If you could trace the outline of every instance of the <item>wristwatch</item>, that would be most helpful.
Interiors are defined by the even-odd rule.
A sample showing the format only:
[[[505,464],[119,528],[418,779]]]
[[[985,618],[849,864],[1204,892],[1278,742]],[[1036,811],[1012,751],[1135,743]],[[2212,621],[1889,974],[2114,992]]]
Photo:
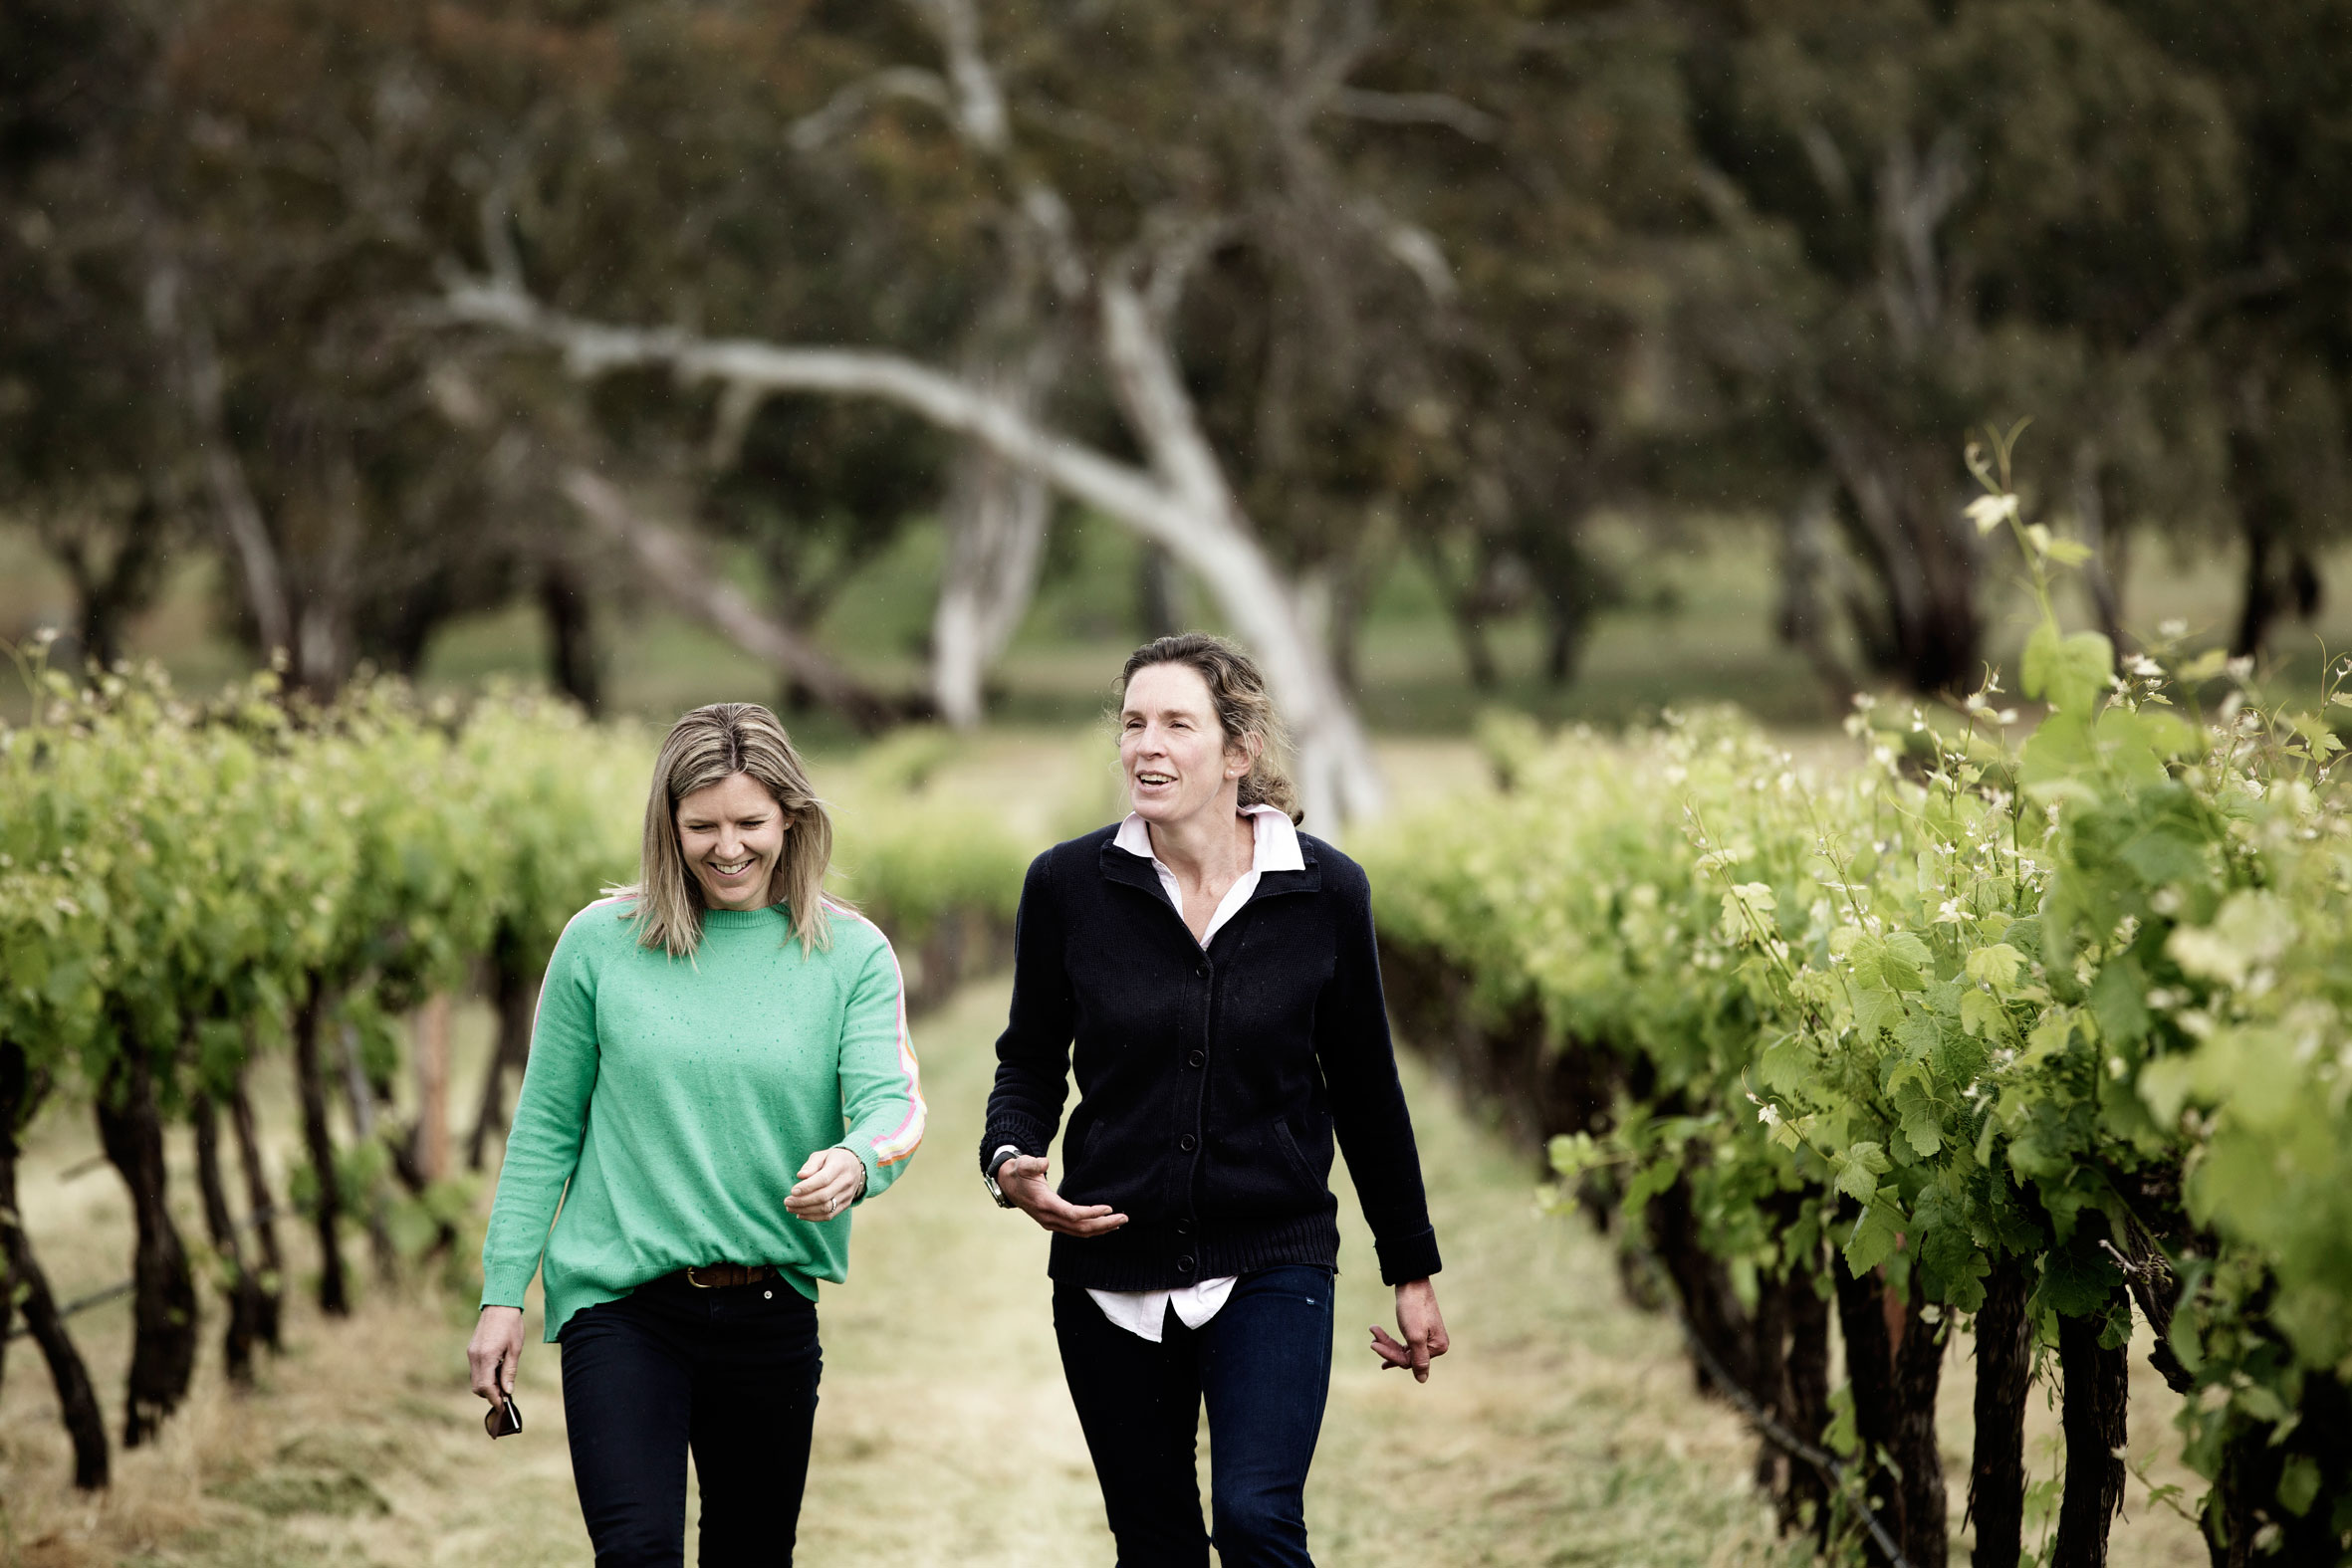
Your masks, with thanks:
[[[984,1186],[998,1207],[1008,1209],[1015,1207],[1010,1199],[1003,1193],[997,1180],[997,1172],[1007,1160],[1018,1157],[1021,1152],[1015,1145],[1005,1145],[999,1147],[993,1154],[983,1177]]]

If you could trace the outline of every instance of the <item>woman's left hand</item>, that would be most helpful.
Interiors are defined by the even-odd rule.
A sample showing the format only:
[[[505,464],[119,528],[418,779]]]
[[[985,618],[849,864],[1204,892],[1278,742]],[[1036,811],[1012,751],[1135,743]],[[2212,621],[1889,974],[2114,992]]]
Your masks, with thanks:
[[[1450,1344],[1431,1280],[1426,1278],[1399,1283],[1395,1288],[1398,1326],[1404,1337],[1401,1343],[1376,1325],[1371,1328],[1372,1347],[1383,1363],[1383,1371],[1392,1368],[1411,1369],[1417,1382],[1427,1383],[1431,1361],[1447,1353]]]
[[[865,1182],[864,1166],[857,1156],[847,1149],[835,1147],[814,1153],[797,1174],[800,1179],[787,1197],[786,1208],[795,1218],[814,1223],[823,1223],[838,1217],[857,1197]]]

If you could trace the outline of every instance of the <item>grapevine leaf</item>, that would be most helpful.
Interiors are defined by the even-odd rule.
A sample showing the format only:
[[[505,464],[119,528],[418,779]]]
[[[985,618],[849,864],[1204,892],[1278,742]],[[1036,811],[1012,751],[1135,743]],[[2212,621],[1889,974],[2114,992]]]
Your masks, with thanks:
[[[1940,1184],[1925,1189],[1911,1216],[1912,1248],[1925,1275],[1923,1282],[1931,1294],[1964,1311],[1974,1311],[1984,1303],[1983,1281],[1991,1268],[1971,1225],[1967,1203]]]
[[[1976,949],[1966,959],[1966,972],[1970,979],[1988,985],[1996,996],[2004,997],[2013,991],[2023,962],[2023,955],[2004,941]]]
[[[2063,713],[2082,714],[2089,712],[2100,693],[2108,687],[2113,674],[2113,646],[2103,634],[2091,630],[2065,636],[2053,663],[2048,668],[2045,688],[2050,707]]]
[[[2258,1383],[2236,1389],[2231,1403],[2243,1413],[2260,1422],[2275,1425],[2288,1419],[2288,1408],[2276,1392]]]
[[[2005,1029],[2006,1013],[2000,1002],[1987,992],[1971,990],[1963,993],[1961,1000],[1961,1016],[1964,1029],[1970,1034],[1992,1039]]]
[[[2061,1008],[2045,1014],[2029,1033],[2024,1059],[2029,1062],[2063,1053],[2069,1042],[2072,1030],[2072,1015]]]
[[[1890,1171],[1891,1164],[1882,1146],[1873,1140],[1851,1144],[1842,1158],[1836,1182],[1838,1190],[1860,1202],[1868,1202],[1876,1190],[1876,1177]]]
[[[2000,939],[2021,953],[2030,961],[2039,959],[2042,955],[2042,921],[2036,916],[2027,916],[2011,923],[2000,933]]]
[[[1933,1159],[1944,1143],[1940,1111],[1933,1100],[1923,1093],[1914,1093],[1901,1108],[1901,1135],[1921,1161]]]
[[[2103,1039],[2115,1044],[2134,1044],[2147,1034],[2150,1018],[2145,1000],[2145,984],[2136,965],[2128,960],[2105,967],[2092,989],[2088,1004]]]
[[[2044,697],[2060,657],[2060,633],[2055,623],[2045,617],[2030,633],[2023,650],[2020,667],[2020,687],[2026,697],[2036,699]]]
[[[1874,1040],[1881,1031],[1894,1029],[1903,1019],[1905,1014],[1903,1003],[1897,993],[1885,986],[1873,985],[1856,989],[1854,1004],[1855,1020],[1866,1042]]]
[[[2104,1311],[2123,1279],[2122,1272],[2104,1251],[2084,1243],[2078,1232],[2077,1240],[2044,1256],[2042,1276],[2033,1298],[2040,1308],[2066,1316],[2085,1317]]]
[[[2217,646],[2206,650],[2182,665],[2178,671],[2178,677],[2184,684],[2196,684],[2209,681],[2223,674],[2228,664],[2230,653],[2226,647]]]
[[[1877,1266],[1893,1253],[1901,1233],[1902,1218],[1899,1208],[1891,1201],[1874,1197],[1868,1204],[1842,1250],[1849,1271],[1857,1279]]]
[[[2137,1090],[2159,1125],[2169,1127],[2177,1124],[2182,1108],[2196,1085],[2197,1069],[2195,1061],[2187,1054],[2159,1058],[2146,1064],[2138,1075]]]
[[[2279,898],[2263,890],[2240,890],[2225,900],[2210,927],[2183,927],[2173,932],[2166,949],[2184,971],[2240,988],[2254,968],[2276,960],[2296,934],[2293,914]]]
[[[1732,941],[1752,940],[1758,930],[1770,931],[1773,923],[1765,917],[1777,907],[1770,885],[1761,882],[1736,884],[1722,895],[1723,928]]]
[[[2206,844],[2189,824],[2165,819],[2149,827],[2124,845],[2118,856],[2150,886],[2160,886],[2200,875],[2206,864]]]
[[[2316,1461],[2307,1455],[2296,1455],[2286,1460],[2281,1469],[2276,1489],[2276,1495],[2280,1505],[2299,1518],[2307,1513],[2317,1496],[2321,1477]]]
[[[1763,1087],[1782,1094],[1794,1094],[1809,1086],[1812,1076],[1814,1054],[1801,1035],[1791,1031],[1782,1034],[1764,1048],[1759,1061],[1759,1076]]]

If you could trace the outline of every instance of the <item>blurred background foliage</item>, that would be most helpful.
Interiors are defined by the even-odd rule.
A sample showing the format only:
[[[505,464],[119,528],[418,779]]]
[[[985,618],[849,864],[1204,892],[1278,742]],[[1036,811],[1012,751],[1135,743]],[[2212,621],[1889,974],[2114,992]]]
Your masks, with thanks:
[[[1221,591],[1127,528],[901,405],[639,366],[598,372],[444,308],[465,284],[489,279],[574,320],[788,346],[861,346],[939,368],[1095,455],[1156,470],[1167,461],[1096,322],[1109,280],[1138,279],[1199,434],[1351,702],[1376,727],[1458,729],[1486,694],[1555,715],[1617,719],[1677,698],[1737,697],[1774,723],[1816,722],[1859,687],[1961,690],[2005,651],[2015,598],[1963,523],[1959,434],[1976,420],[2033,415],[2022,488],[2098,550],[2084,607],[2124,644],[2173,614],[2239,653],[2306,646],[2352,498],[2346,411],[2352,344],[2352,14],[2330,0],[1256,0],[1188,5],[686,0],[8,0],[0,38],[0,637],[61,628],[59,668],[145,652],[200,680],[284,656],[294,683],[326,696],[365,666],[451,684],[531,670],[587,706],[662,713],[715,695],[777,694],[823,736],[917,719],[1060,721],[1096,711],[1118,645],[1183,623],[1229,623]],[[627,502],[598,514],[580,499],[584,472]]]

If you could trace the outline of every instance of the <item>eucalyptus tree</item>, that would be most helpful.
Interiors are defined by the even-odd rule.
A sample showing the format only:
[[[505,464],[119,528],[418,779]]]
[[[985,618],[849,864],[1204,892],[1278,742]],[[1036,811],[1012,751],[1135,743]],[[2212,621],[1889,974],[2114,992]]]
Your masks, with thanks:
[[[1429,231],[1383,202],[1332,144],[1333,125],[1486,121],[1448,94],[1355,85],[1385,35],[1369,4],[1097,9],[1074,16],[1010,5],[982,16],[957,0],[927,0],[872,26],[851,50],[813,24],[792,59],[838,69],[808,101],[799,140],[855,153],[895,203],[890,221],[801,237],[864,291],[956,302],[958,331],[932,331],[911,340],[957,342],[988,330],[1001,283],[931,293],[925,253],[902,242],[927,221],[955,240],[984,225],[1009,235],[999,268],[1047,290],[1054,309],[1038,352],[1068,344],[1068,399],[1115,413],[1114,440],[1091,444],[963,361],[947,367],[908,351],[909,339],[792,320],[793,333],[705,310],[705,255],[647,285],[636,268],[616,290],[593,252],[552,244],[528,198],[478,249],[477,274],[443,292],[443,317],[547,344],[590,380],[654,369],[712,389],[712,416],[784,391],[859,396],[894,402],[1156,543],[1203,578],[1267,665],[1300,738],[1302,784],[1316,820],[1335,821],[1374,807],[1380,791],[1359,721],[1317,625],[1315,574],[1363,537],[1361,498],[1386,491],[1380,434],[1422,406],[1428,354],[1413,335],[1439,337],[1451,269]],[[588,158],[576,151],[539,183],[588,178]],[[871,244],[882,273],[841,260],[833,246]],[[1352,423],[1362,437],[1353,447],[1328,439]],[[646,223],[636,232],[668,237],[678,225]]]
[[[152,394],[161,359],[141,318],[145,258],[136,210],[118,198],[133,179],[140,89],[150,79],[158,43],[153,20],[128,3],[67,4],[27,2],[0,12],[0,296],[10,307],[0,319],[0,515],[24,524],[66,574],[76,594],[73,650],[104,665],[120,656],[127,619],[151,603],[173,551],[185,543],[188,496],[166,409]]]
[[[1771,389],[1835,486],[1837,519],[1875,594],[1852,617],[1869,666],[1921,690],[1951,689],[1974,678],[1985,629],[1979,565],[1952,435],[1991,413],[2033,414],[2056,427],[2067,468],[2031,476],[2038,485],[2127,486],[2159,516],[2170,497],[2195,507],[2198,431],[2169,427],[2164,404],[2196,367],[2183,360],[2195,328],[2234,297],[2226,278],[2244,223],[2236,126],[2213,83],[2113,7],[2093,2],[1832,3],[1789,9],[1690,8],[1685,72],[1698,141],[1712,171],[1699,185],[1742,268],[1695,304],[1699,329],[1725,364]]]
[[[2352,158],[2352,130],[2342,107],[2352,96],[2352,12],[2327,0],[2266,0],[2256,5],[2216,8],[2165,0],[2119,0],[2118,9],[2216,94],[2236,128],[2235,200],[2243,217],[2205,289],[2209,307],[2193,325],[2201,353],[2208,462],[2226,499],[2211,511],[2234,526],[2206,531],[2243,549],[2239,610],[2230,636],[2234,652],[2256,653],[2279,614],[2313,609],[2321,589],[2319,559],[2352,525],[2352,320],[2342,305],[2352,281],[2352,193],[2341,172]]]

